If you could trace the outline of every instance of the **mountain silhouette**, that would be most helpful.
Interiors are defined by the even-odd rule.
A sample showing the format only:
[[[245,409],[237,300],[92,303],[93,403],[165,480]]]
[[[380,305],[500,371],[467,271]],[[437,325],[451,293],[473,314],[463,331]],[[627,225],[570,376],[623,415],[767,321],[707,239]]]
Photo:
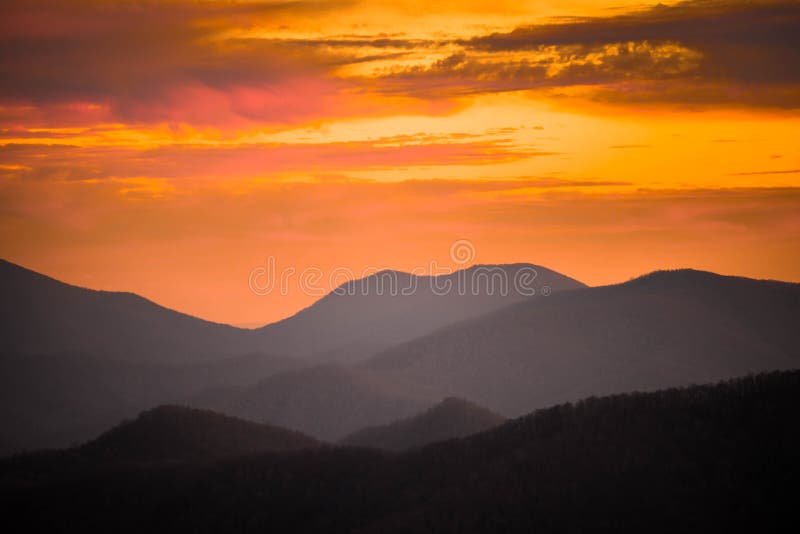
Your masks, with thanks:
[[[794,519],[795,484],[800,471],[800,434],[795,423],[800,393],[800,371],[746,377],[714,385],[594,398],[543,409],[464,439],[441,442],[408,452],[392,454],[367,449],[338,447],[233,457],[213,461],[143,464],[129,470],[106,460],[84,464],[81,469],[67,470],[61,464],[72,460],[50,455],[31,455],[0,460],[0,508],[6,520],[36,530],[92,531],[111,527],[123,533],[167,529],[171,532],[465,532],[657,532],[779,531]]]
[[[308,308],[286,319],[253,331],[206,321],[162,307],[135,294],[92,290],[69,285],[0,259],[0,288],[4,296],[0,309],[1,352],[43,354],[61,352],[81,353],[125,361],[171,363],[194,363],[238,356],[250,353],[264,353],[321,363],[361,360],[401,342],[408,341],[448,324],[484,313],[542,292],[585,287],[581,283],[543,267],[526,264],[478,266],[443,276],[419,276],[388,270],[344,284]]]
[[[125,422],[78,448],[76,452],[83,457],[102,460],[146,462],[169,460],[186,460],[256,453],[294,450],[317,447],[320,442],[299,433],[272,426],[254,423],[204,410],[171,405],[164,405],[142,413],[134,420]]]
[[[420,447],[434,442],[463,437],[478,433],[497,426],[505,422],[506,418],[463,399],[451,397],[444,400],[421,414],[385,425],[365,428],[349,435],[339,442],[343,445],[367,447],[390,450],[403,450]]]
[[[363,363],[361,367],[392,382],[395,388],[412,390],[426,397],[458,396],[469,399],[507,416],[517,416],[536,408],[590,396],[702,383],[763,371],[800,367],[800,330],[795,325],[800,313],[800,284],[754,280],[689,270],[656,272],[623,284],[565,292],[545,298],[521,302],[471,320],[456,324],[388,350]]]
[[[237,355],[258,350],[259,346],[247,332],[230,326],[206,321],[165,308],[133,293],[98,291],[72,286],[0,259],[0,291],[4,295],[0,307],[0,351],[8,353],[23,353],[42,354],[62,352],[86,353],[120,361],[175,363],[193,363]]]
[[[312,305],[289,318],[266,326],[256,331],[275,354],[288,354],[319,362],[356,362],[399,343],[419,337],[451,323],[478,316],[501,307],[545,293],[584,288],[584,284],[546,268],[530,264],[478,265],[451,274],[436,276],[421,276],[389,270],[346,283]]]

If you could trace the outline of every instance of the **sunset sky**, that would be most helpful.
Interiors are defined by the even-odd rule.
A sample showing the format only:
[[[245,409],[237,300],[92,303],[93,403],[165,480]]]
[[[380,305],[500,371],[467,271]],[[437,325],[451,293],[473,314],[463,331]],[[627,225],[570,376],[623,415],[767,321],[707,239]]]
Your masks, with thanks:
[[[392,268],[406,270],[436,262],[450,266],[449,245],[460,238],[474,243],[477,263],[533,262],[593,285],[618,282],[658,268],[692,267],[730,274],[800,281],[800,2],[705,1],[653,4],[624,0],[471,1],[467,0],[170,1],[6,0],[0,6],[0,257],[80,286],[135,292],[171,308],[219,322],[256,325],[282,318],[318,299],[295,288],[287,294],[253,295],[248,286],[248,274],[272,255],[280,268]]]

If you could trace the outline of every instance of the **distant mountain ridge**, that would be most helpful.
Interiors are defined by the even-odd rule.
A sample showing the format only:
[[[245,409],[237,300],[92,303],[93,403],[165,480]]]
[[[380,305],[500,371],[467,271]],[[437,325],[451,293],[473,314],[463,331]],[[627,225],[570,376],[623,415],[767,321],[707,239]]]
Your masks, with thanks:
[[[525,263],[502,265],[475,265],[466,269],[438,276],[420,276],[399,271],[387,270],[343,284],[311,306],[284,320],[263,327],[254,331],[269,342],[273,353],[292,354],[312,361],[350,363],[359,361],[397,344],[430,333],[445,325],[478,316],[504,306],[544,294],[587,287],[583,283],[541,266]]]
[[[437,277],[413,275],[396,271],[387,271],[349,282],[293,316],[255,330],[245,329],[207,321],[168,309],[135,294],[92,290],[70,285],[0,259],[0,285],[4,298],[0,304],[0,352],[44,354],[58,352],[78,352],[124,361],[171,363],[195,363],[259,352],[323,363],[360,360],[396,344],[413,339],[447,324],[484,313],[531,296],[526,292],[517,291],[513,282],[519,272],[533,270],[535,277],[525,277],[525,289],[555,291],[585,287],[582,283],[544,268],[527,264],[496,266],[478,266]],[[449,284],[455,289],[442,294],[434,289]]]
[[[351,434],[340,441],[341,445],[367,447],[389,450],[406,450],[449,439],[460,438],[488,430],[505,422],[506,418],[468,401],[464,399],[450,397],[420,414],[385,425],[365,428]]]

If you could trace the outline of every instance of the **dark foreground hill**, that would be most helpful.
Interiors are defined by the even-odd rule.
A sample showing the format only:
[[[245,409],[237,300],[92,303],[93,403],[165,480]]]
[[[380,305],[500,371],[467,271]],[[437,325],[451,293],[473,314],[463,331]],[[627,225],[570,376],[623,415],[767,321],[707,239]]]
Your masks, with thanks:
[[[34,529],[65,531],[96,529],[135,532],[158,530],[176,532],[588,532],[696,532],[769,531],[795,522],[796,482],[800,473],[800,430],[796,424],[800,390],[800,371],[743,378],[717,385],[591,399],[539,411],[476,436],[431,445],[409,453],[393,454],[364,449],[325,449],[156,466],[134,470],[101,466],[66,476],[35,469],[36,460],[21,457],[0,462],[0,487],[4,519]]]
[[[345,437],[340,443],[347,446],[369,447],[388,450],[405,450],[444,440],[464,437],[484,431],[502,424],[506,418],[463,399],[451,397],[420,414],[385,425],[365,428]]]
[[[165,460],[182,460],[219,457],[252,453],[296,450],[317,447],[319,442],[302,434],[277,427],[255,423],[207,411],[172,405],[165,405],[142,413],[135,420],[127,421],[78,448],[77,453],[83,457],[108,461],[150,462]]]

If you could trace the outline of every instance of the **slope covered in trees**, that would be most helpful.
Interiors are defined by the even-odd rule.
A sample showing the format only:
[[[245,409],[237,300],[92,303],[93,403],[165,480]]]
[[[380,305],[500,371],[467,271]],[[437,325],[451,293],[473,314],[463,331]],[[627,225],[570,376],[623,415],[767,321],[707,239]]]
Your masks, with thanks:
[[[125,531],[159,530],[201,532],[278,530],[296,532],[641,532],[766,531],[794,522],[797,478],[800,472],[800,430],[796,425],[800,388],[800,371],[747,377],[715,385],[595,398],[542,410],[472,437],[434,444],[412,452],[395,454],[360,449],[338,448],[260,455],[133,470],[100,467],[66,475],[25,477],[25,473],[36,473],[36,458],[17,458],[0,462],[0,487],[4,516],[9,522],[20,518],[31,528],[67,529],[98,528]]]

